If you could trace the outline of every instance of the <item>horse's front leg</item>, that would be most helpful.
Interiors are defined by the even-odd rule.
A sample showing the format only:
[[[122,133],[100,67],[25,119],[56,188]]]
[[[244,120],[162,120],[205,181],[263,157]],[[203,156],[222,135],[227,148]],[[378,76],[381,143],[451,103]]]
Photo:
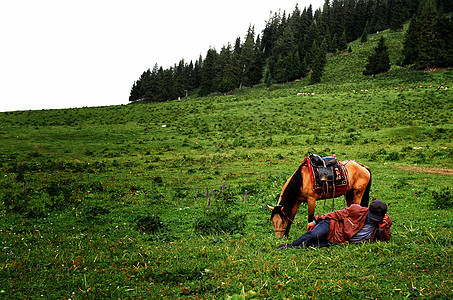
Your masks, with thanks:
[[[313,197],[309,197],[308,199],[307,197],[308,213],[308,221],[309,223],[313,221],[314,220],[314,216],[316,201],[317,199]]]

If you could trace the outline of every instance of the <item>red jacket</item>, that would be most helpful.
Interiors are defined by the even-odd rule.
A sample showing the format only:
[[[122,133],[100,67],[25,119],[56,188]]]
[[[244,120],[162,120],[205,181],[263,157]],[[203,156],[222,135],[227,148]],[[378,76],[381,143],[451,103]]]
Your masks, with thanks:
[[[321,216],[316,216],[315,220],[317,223],[323,220],[330,219],[330,226],[327,238],[329,242],[337,244],[348,242],[354,234],[358,232],[364,225],[368,211],[368,207],[362,207],[356,204],[354,204],[344,209],[335,211]],[[381,233],[379,231],[377,226],[372,235],[370,240],[377,240],[388,241],[391,237],[390,229],[392,222],[388,217],[387,223]]]

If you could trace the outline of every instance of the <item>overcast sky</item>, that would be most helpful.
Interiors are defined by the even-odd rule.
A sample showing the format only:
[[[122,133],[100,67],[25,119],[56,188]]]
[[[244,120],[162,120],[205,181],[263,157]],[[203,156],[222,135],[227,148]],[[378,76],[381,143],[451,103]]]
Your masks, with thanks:
[[[325,0],[227,0],[222,1],[210,0],[168,0],[164,1],[146,0],[13,0],[0,2],[0,111],[27,110],[127,104],[131,86],[147,68],[152,69],[156,63],[166,69],[183,59],[187,62],[198,60],[200,54],[204,58],[209,47],[213,47],[218,51],[229,42],[233,45],[238,35],[243,42],[250,23],[254,25],[256,34],[260,35],[271,12],[284,11],[291,13],[298,2],[300,10],[312,4],[314,10],[322,6]]]

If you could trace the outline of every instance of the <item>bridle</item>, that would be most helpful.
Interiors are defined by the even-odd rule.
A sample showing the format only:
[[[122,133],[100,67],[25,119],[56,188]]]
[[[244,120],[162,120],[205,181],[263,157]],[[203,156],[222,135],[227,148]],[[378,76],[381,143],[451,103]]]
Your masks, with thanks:
[[[297,223],[293,220],[291,218],[287,217],[283,210],[281,210],[282,215],[292,224],[296,226],[298,226],[298,223]],[[286,231],[288,227],[288,226],[283,229],[276,229],[274,228],[275,233],[280,232],[286,232]],[[283,207],[282,205],[281,207]]]

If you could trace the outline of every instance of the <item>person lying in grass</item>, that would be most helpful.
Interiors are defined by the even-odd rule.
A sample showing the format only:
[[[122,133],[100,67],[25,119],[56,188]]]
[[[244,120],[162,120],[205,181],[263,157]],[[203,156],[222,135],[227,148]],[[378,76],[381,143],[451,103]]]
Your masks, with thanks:
[[[364,207],[354,204],[349,207],[319,216],[315,216],[315,220],[307,225],[307,232],[291,243],[287,243],[279,246],[279,250],[292,248],[311,247],[325,247],[333,244],[350,243],[358,243],[377,240],[386,241],[390,240],[391,236],[390,229],[392,222],[390,218],[387,214],[387,204],[379,200],[374,200],[369,207]]]

